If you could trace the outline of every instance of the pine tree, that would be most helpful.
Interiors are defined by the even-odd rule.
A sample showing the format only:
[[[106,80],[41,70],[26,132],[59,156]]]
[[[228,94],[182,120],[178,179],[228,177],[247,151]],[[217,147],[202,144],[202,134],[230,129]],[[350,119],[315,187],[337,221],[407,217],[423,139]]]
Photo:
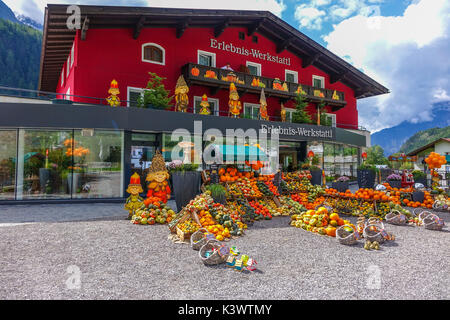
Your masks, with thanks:
[[[302,97],[299,93],[295,99],[296,107],[296,111],[293,112],[292,117],[292,122],[295,123],[311,123],[312,121],[311,117],[310,116],[305,109],[308,105],[308,104],[303,97]]]

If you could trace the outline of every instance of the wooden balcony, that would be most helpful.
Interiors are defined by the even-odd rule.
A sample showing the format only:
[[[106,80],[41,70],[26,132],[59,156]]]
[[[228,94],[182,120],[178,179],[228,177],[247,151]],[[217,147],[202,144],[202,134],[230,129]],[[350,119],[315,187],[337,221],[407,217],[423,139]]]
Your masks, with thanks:
[[[285,101],[293,99],[301,92],[307,102],[319,103],[323,102],[334,111],[338,110],[346,105],[345,97],[343,92],[332,90],[312,87],[308,85],[300,84],[259,76],[255,76],[250,74],[205,66],[197,64],[189,63],[182,67],[182,73],[189,85],[200,85],[210,87],[209,95],[214,95],[221,89],[228,90],[231,82],[234,82],[241,98],[245,94],[249,93],[259,95],[263,87],[266,97],[277,97]]]

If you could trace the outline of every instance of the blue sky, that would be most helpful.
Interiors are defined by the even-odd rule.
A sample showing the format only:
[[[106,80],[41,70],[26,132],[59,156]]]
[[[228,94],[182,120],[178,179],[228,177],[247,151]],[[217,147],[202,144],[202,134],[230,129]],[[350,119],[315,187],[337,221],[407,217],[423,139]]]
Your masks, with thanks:
[[[433,103],[450,100],[450,0],[225,0],[117,0],[113,2],[105,0],[2,0],[16,12],[29,16],[42,23],[44,9],[47,3],[142,6],[250,10],[268,10],[280,17],[305,34],[390,89],[390,94],[358,100],[359,123],[373,132],[396,125],[404,121],[418,123],[432,120],[432,109]]]

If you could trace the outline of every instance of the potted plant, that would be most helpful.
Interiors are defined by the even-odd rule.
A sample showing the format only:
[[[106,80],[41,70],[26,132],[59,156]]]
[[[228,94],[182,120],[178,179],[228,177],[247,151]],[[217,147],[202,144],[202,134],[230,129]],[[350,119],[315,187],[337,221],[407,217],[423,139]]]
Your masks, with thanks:
[[[173,190],[178,212],[193,199],[197,195],[200,193],[201,177],[201,173],[198,169],[198,164],[190,164],[188,163],[184,164],[179,160],[175,160],[168,164],[170,174],[172,178]]]
[[[401,187],[401,179],[402,179],[400,175],[396,174],[390,174],[386,179],[386,180],[392,188],[396,188],[400,189]]]
[[[357,177],[359,188],[372,188],[374,187],[377,169],[374,165],[370,165],[363,163],[358,167],[357,172]]]
[[[427,180],[426,175],[423,171],[419,170],[413,170],[412,173],[414,180],[415,183],[420,183],[427,187]]]
[[[219,184],[211,184],[206,187],[207,190],[211,192],[211,195],[214,200],[214,202],[224,204],[226,204],[226,192],[227,192],[225,187]]]
[[[169,90],[166,90],[162,81],[166,78],[159,77],[156,73],[149,72],[150,78],[147,84],[146,89],[142,95],[137,99],[138,107],[145,108],[150,108],[164,110],[170,109],[172,107],[171,102],[173,96],[169,96]]]
[[[344,192],[349,189],[349,177],[345,176],[342,176],[338,178],[333,182],[332,183],[332,188],[338,190],[338,192]]]

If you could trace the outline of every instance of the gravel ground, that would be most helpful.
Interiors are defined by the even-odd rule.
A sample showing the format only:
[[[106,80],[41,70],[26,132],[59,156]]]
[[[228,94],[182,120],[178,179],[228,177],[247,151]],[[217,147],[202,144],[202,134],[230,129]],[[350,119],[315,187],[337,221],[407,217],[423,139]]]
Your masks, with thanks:
[[[105,212],[105,218],[90,221],[17,223],[3,218],[0,230],[0,299],[449,299],[450,233],[447,226],[442,232],[426,230],[420,227],[398,226],[387,225],[388,231],[396,235],[396,241],[382,246],[380,251],[367,251],[362,248],[362,243],[349,247],[338,244],[336,239],[315,234],[288,226],[289,217],[279,217],[269,221],[257,222],[243,237],[228,242],[258,260],[258,272],[236,272],[223,266],[207,267],[199,260],[198,253],[185,244],[175,244],[168,240],[168,226],[137,226],[118,218],[123,212],[120,205],[103,205],[85,206],[84,211],[90,217],[97,216],[92,210]],[[45,211],[59,212],[63,216],[71,215],[70,210],[81,210],[73,206],[54,205],[50,206],[34,206],[34,212]],[[75,277],[68,266],[76,266],[80,271],[80,287],[76,288],[76,282],[69,282]],[[439,213],[448,226],[450,222],[450,214]],[[22,209],[18,206],[12,206],[1,210],[18,211]],[[110,212],[113,219],[106,220],[106,212]]]

